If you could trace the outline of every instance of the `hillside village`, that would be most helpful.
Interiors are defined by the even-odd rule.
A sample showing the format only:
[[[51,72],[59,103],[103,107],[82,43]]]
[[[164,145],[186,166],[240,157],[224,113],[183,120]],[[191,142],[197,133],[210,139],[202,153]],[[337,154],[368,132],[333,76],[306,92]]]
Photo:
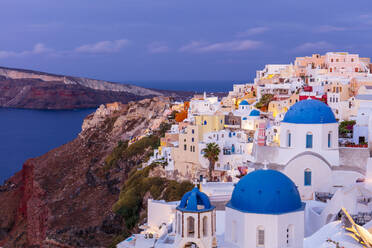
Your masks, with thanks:
[[[253,83],[235,84],[227,96],[221,99],[209,94],[196,95],[189,101],[172,103],[167,112],[168,117],[175,120],[148,161],[143,163],[143,168],[159,162],[164,166],[164,177],[193,181],[197,187],[185,194],[180,202],[169,202],[148,199],[147,222],[141,226],[142,231],[121,242],[117,247],[232,247],[348,247],[372,247],[372,162],[370,151],[372,136],[372,66],[370,58],[363,58],[356,54],[329,52],[324,55],[316,54],[306,57],[298,57],[290,64],[269,64],[257,72]],[[153,130],[149,128],[146,133],[131,137],[130,143],[150,134]]]

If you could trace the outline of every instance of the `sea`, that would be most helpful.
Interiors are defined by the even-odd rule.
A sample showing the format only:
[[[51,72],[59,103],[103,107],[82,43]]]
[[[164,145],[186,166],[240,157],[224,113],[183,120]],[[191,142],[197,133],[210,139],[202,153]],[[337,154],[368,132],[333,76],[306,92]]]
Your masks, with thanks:
[[[14,109],[0,108],[0,186],[8,178],[21,169],[23,164],[27,159],[39,156],[74,139],[81,130],[81,126],[84,118],[96,109],[70,110],[57,111],[47,110],[36,110]],[[217,80],[215,81],[147,81],[125,82],[148,88],[201,92],[205,91],[210,92],[226,92],[232,89],[232,85],[236,83],[245,83],[241,81]]]
[[[49,151],[74,139],[81,130],[83,120],[86,116],[95,111],[95,109],[69,110],[36,110],[14,109],[0,108],[0,186],[8,178],[21,169],[24,162],[30,158],[39,156]]]

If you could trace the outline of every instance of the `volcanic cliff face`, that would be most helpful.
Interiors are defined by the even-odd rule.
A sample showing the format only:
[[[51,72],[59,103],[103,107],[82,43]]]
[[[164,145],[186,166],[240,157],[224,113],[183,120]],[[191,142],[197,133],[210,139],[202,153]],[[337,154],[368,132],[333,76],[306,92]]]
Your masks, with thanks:
[[[97,107],[101,104],[118,101],[126,104],[130,101],[151,98],[155,96],[183,97],[187,97],[192,93],[182,92],[177,92],[157,90],[153,90],[127,84],[120,84],[99,80],[77,77],[57,75],[47,73],[28,70],[0,67],[0,107],[24,108],[39,109],[62,109],[85,108]]]
[[[125,220],[112,211],[112,207],[118,199],[119,192],[131,169],[143,161],[146,151],[134,156],[122,159],[112,167],[106,167],[105,159],[121,141],[142,134],[149,126],[155,131],[160,124],[166,122],[170,104],[168,98],[158,97],[151,99],[147,99],[123,105],[119,110],[112,110],[102,107],[95,113],[87,117],[84,123],[84,129],[75,140],[51,151],[40,157],[29,160],[23,165],[23,169],[8,180],[0,189],[0,246],[7,247],[107,247],[115,236],[122,233]]]

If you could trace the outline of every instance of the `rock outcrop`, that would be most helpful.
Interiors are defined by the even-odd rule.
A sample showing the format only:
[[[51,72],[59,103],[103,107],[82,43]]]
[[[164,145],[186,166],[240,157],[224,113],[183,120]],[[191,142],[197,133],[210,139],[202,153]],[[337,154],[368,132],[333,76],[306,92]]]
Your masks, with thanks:
[[[83,130],[75,140],[51,151],[40,157],[29,160],[23,165],[23,169],[8,180],[0,189],[0,246],[6,247],[105,247],[109,246],[113,238],[123,232],[125,220],[112,211],[112,207],[118,199],[120,190],[132,168],[142,163],[145,154],[140,154],[130,158],[123,158],[112,167],[107,167],[105,160],[123,140],[143,134],[148,127],[156,127],[158,122],[166,121],[165,113],[169,107],[169,98],[157,97],[152,99],[147,99],[137,102],[131,102],[114,111],[110,111],[103,106],[85,120]]]

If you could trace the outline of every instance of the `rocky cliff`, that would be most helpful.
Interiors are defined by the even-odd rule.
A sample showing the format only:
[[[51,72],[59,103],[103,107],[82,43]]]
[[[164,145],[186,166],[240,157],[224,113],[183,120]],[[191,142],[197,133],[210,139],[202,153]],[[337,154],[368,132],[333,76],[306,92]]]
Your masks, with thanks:
[[[51,151],[40,157],[28,160],[23,166],[22,170],[9,179],[0,189],[0,246],[7,247],[106,247],[110,246],[115,238],[125,237],[136,225],[125,223],[129,221],[121,214],[112,210],[113,206],[119,200],[119,192],[124,189],[125,182],[136,170],[148,155],[152,148],[158,144],[159,137],[164,131],[164,123],[168,123],[167,116],[170,104],[169,98],[159,97],[124,104],[118,109],[113,110],[109,108],[102,107],[84,120],[84,129],[75,140]],[[127,141],[130,137],[140,137],[151,126],[152,134],[132,144]],[[139,212],[144,212],[145,204],[139,203]],[[162,191],[167,187],[168,183],[162,179]],[[151,192],[141,191],[147,197],[153,197]],[[139,142],[145,139],[146,142]]]
[[[43,109],[61,109],[84,108],[96,107],[101,104],[116,101],[124,103],[135,100],[154,97],[154,96],[187,97],[192,94],[188,92],[177,92],[161,90],[154,90],[127,84],[122,84],[92,79],[77,77],[58,75],[28,70],[0,67],[0,106],[5,107]]]

